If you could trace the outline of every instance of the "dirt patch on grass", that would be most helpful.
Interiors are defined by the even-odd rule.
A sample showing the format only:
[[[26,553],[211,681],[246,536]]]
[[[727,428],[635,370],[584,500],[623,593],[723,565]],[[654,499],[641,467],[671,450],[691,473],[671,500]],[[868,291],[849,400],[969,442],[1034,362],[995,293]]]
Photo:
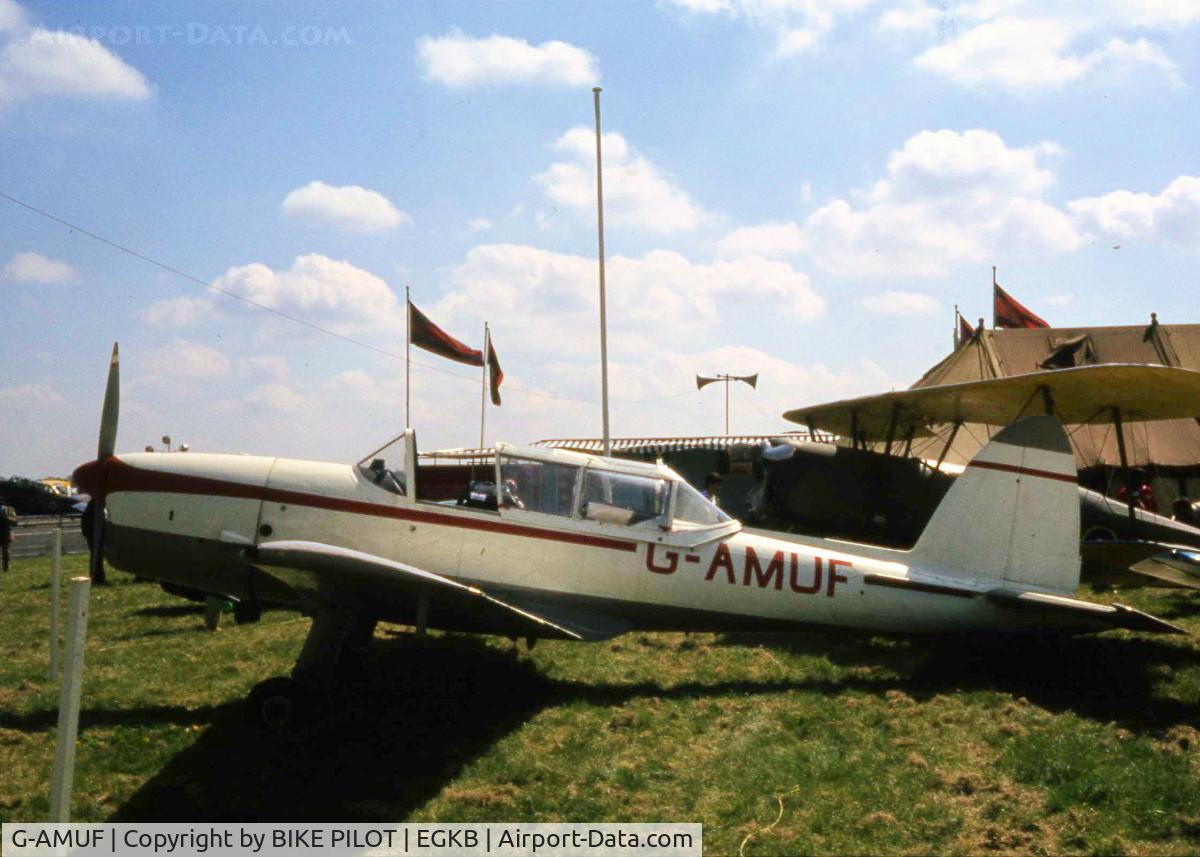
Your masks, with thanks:
[[[1044,791],[1017,783],[997,770],[999,750],[983,742],[966,742],[958,753],[959,765],[934,767],[931,772],[934,786],[943,796],[946,806],[962,820],[952,850],[973,854],[989,853],[1042,855],[1059,853],[1062,849],[1056,826],[1047,820],[1047,799]],[[1003,706],[1001,713],[1008,718],[1029,712],[1029,703],[1020,700]],[[1002,723],[1001,734],[1011,734]]]
[[[1154,743],[1167,753],[1189,756],[1194,759],[1200,758],[1200,730],[1186,725],[1176,725],[1167,730],[1163,740]]]
[[[934,773],[936,780],[960,814],[963,824],[955,844],[967,853],[1049,854],[1061,851],[1056,831],[1046,821],[1046,796],[1039,790],[1019,785],[1002,776],[992,777],[977,772],[958,770],[940,770]]]
[[[469,787],[450,787],[443,790],[441,797],[448,802],[455,803],[462,803],[485,807],[508,807],[514,805],[520,792],[519,788],[515,784],[509,783]]]

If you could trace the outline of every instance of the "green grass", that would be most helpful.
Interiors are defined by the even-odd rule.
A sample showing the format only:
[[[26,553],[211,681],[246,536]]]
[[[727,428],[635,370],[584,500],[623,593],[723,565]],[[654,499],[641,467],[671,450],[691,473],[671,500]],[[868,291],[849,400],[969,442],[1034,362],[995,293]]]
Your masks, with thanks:
[[[436,635],[421,642],[400,629],[381,629],[367,660],[372,677],[338,703],[334,727],[304,741],[274,744],[243,724],[240,701],[255,682],[289,670],[308,625],[291,613],[268,612],[259,624],[205,632],[199,608],[115,572],[112,586],[93,590],[73,815],[76,820],[700,821],[709,854],[878,853],[1082,853],[1195,854],[1200,847],[1200,650],[1197,640],[1114,633],[1048,643],[898,639],[820,632],[786,636],[634,634],[603,644],[544,643],[517,658],[506,640]],[[0,821],[45,819],[57,697],[47,673],[48,560],[21,560],[0,581]],[[1200,633],[1200,597],[1141,589],[1120,598]],[[83,572],[83,558],[68,558],[66,575]]]

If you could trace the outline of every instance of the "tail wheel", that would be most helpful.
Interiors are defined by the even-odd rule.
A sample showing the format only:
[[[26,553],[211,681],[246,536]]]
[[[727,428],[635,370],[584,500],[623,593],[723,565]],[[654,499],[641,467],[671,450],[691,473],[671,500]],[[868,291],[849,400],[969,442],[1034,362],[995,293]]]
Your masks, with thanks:
[[[233,611],[234,619],[237,624],[244,624],[258,622],[261,618],[262,612],[262,608],[258,601],[248,599],[234,602]]]

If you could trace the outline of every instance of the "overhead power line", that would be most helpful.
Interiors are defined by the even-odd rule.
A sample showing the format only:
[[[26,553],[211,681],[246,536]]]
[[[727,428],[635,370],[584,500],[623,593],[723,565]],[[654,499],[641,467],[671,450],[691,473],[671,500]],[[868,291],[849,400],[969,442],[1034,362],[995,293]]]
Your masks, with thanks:
[[[0,191],[0,198],[12,203],[66,228],[214,292],[270,314],[383,356],[402,361],[404,356],[341,333],[222,288],[201,278],[96,233],[22,200]],[[505,386],[509,391],[552,400],[591,404],[599,403],[599,399],[586,399],[557,395],[510,384]],[[470,377],[439,367],[413,360],[413,365],[476,385],[480,382],[477,377]],[[622,405],[647,404],[668,401],[692,395],[694,391],[689,390],[670,396],[644,399],[616,401]]]

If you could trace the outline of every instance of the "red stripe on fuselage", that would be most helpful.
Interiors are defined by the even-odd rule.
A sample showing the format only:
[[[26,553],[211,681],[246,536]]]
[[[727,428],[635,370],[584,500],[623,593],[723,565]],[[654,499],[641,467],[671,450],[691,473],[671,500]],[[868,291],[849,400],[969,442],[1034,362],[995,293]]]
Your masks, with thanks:
[[[636,552],[638,543],[581,534],[548,530],[498,521],[387,506],[361,501],[175,473],[137,468],[118,459],[112,459],[107,464],[106,494],[110,495],[122,492],[154,492],[223,497],[289,504],[369,516],[419,522],[632,552]]]
[[[1069,475],[1019,466],[987,461],[973,460],[966,467],[971,467],[1015,473],[1077,484],[1077,477],[1073,474]]]

